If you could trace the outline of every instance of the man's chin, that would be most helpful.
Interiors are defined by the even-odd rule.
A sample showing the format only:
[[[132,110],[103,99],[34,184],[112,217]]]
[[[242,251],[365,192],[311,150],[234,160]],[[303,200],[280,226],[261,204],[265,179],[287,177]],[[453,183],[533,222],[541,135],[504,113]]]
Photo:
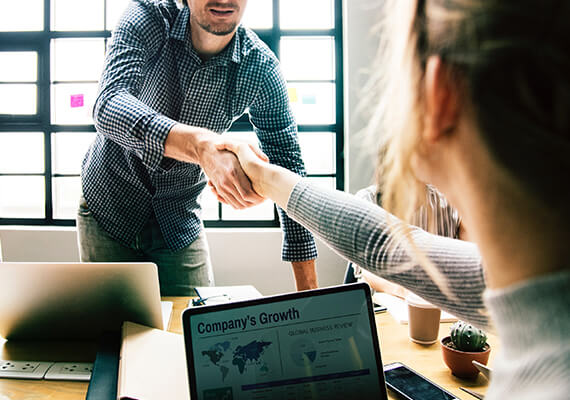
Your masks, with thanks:
[[[237,26],[237,23],[233,24],[227,24],[221,25],[215,26],[217,25],[201,25],[202,28],[207,32],[217,36],[224,36],[228,35],[233,34]]]

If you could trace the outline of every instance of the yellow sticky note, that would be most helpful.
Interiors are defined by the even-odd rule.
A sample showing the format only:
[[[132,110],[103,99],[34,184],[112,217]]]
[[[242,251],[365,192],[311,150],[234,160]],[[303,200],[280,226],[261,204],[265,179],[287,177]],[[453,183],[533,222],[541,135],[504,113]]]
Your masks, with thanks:
[[[297,102],[298,100],[297,92],[296,88],[288,88],[288,93],[290,102]]]

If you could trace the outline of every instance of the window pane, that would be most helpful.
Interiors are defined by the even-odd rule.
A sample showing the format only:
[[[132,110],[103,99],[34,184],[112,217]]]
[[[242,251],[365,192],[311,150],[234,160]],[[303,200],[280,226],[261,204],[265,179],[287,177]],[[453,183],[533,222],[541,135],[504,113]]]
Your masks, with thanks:
[[[52,25],[54,30],[59,31],[81,31],[104,30],[103,19],[103,0],[52,0]]]
[[[334,26],[333,0],[280,0],[280,25],[282,29],[332,29]]]
[[[52,81],[99,81],[104,61],[105,47],[104,39],[56,39],[52,41]]]
[[[4,32],[15,31],[38,31],[43,30],[43,17],[44,19],[43,8],[44,0],[30,0],[20,1],[16,0],[12,1],[8,0],[4,0],[0,2],[0,31]]]
[[[273,25],[273,19],[272,12],[273,14],[272,0],[249,0],[242,21],[243,25],[252,29],[270,29]]]
[[[44,178],[40,176],[4,176],[0,178],[0,218],[45,218],[45,185]]]
[[[308,174],[332,174],[336,172],[335,161],[336,154],[335,149],[335,134],[331,132],[299,132],[299,138],[302,154],[306,169]]]
[[[273,202],[267,200],[262,203],[256,206],[249,208],[241,210],[236,210],[226,204],[222,204],[222,220],[273,220],[274,218],[273,206],[274,206]]]
[[[329,83],[289,83],[289,97],[292,109],[298,124],[334,124],[336,119],[335,114],[335,84]]]
[[[57,124],[93,124],[92,111],[97,92],[97,83],[91,84],[56,84],[52,86],[52,123]]]
[[[73,219],[75,218],[81,192],[81,183],[79,177],[59,177],[53,179],[53,193],[54,207],[53,211],[55,219]]]
[[[202,207],[202,220],[218,220],[218,204],[219,204],[217,199],[208,186],[203,190],[200,198],[200,202]]]
[[[334,41],[332,37],[320,37],[316,38],[300,37],[294,37],[290,38],[282,38],[280,44],[281,64],[286,80],[334,80],[335,76],[334,65]]]
[[[95,138],[96,133],[92,132],[59,132],[52,134],[52,141],[53,145],[52,158],[53,171],[57,174],[80,174],[81,164],[88,148]]]
[[[336,172],[335,134],[332,132],[301,132],[298,134],[302,155],[306,169],[308,174],[332,174]],[[235,139],[241,140],[249,143],[258,144],[258,139],[254,132],[228,132],[223,134]]]
[[[44,137],[42,132],[0,132],[0,173],[44,173]]]
[[[37,86],[34,84],[0,84],[0,114],[29,115],[37,113]]]
[[[258,145],[259,143],[257,136],[254,132],[250,131],[234,131],[232,132],[226,132],[223,134],[225,138],[226,137],[246,142],[253,144]]]
[[[37,78],[37,52],[0,52],[0,81],[9,82],[36,82]]]
[[[311,183],[323,188],[336,190],[336,179],[331,177],[331,178],[325,177],[327,178],[315,177],[311,177],[307,178]]]
[[[106,5],[106,30],[114,30],[120,18],[126,9],[131,0],[107,0]]]

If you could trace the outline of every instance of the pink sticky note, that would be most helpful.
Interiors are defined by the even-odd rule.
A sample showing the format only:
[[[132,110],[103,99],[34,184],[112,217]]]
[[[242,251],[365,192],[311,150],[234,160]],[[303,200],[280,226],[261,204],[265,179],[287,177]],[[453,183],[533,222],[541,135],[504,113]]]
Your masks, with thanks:
[[[85,106],[84,105],[84,95],[82,94],[75,94],[70,96],[70,104],[71,108],[76,108]]]

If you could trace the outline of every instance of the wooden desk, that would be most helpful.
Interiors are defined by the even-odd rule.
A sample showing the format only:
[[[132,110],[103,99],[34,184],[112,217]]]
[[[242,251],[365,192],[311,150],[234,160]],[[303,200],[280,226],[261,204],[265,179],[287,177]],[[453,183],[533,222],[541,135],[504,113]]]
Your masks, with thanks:
[[[443,362],[439,343],[429,346],[424,346],[413,343],[408,338],[408,325],[400,325],[387,313],[383,313],[376,316],[377,328],[379,333],[382,358],[383,363],[399,361],[404,363],[448,390],[461,399],[470,400],[474,398],[459,390],[459,386],[470,387],[479,392],[485,393],[488,381],[480,373],[476,381],[466,381],[453,376]],[[8,379],[0,379],[0,400],[85,400],[88,384],[84,382],[39,381]],[[65,343],[65,352],[53,345],[49,350],[42,346],[39,353],[40,345],[35,346],[34,356],[32,361],[93,361],[97,350],[93,344],[85,343]],[[173,308],[168,330],[177,333],[182,333],[182,327],[180,317],[181,313],[186,307],[189,298],[175,297],[166,297],[162,300],[175,302]],[[26,353],[30,348],[23,350],[3,340],[0,344],[0,359],[30,360]],[[492,348],[490,364],[497,350],[497,339],[491,335],[488,340]],[[442,322],[440,330],[440,338],[448,335],[451,324]],[[394,399],[389,393],[389,399]]]
[[[377,328],[379,335],[382,360],[384,364],[398,361],[407,365],[452,393],[459,399],[474,400],[475,398],[459,389],[460,386],[471,388],[475,391],[484,394],[487,388],[488,382],[480,373],[475,381],[461,379],[454,376],[443,362],[439,341],[429,346],[420,345],[412,342],[408,337],[408,325],[403,325],[396,322],[388,312],[376,316]],[[493,359],[497,351],[498,341],[494,335],[488,335],[488,342],[492,349],[490,356],[489,365],[492,365]],[[439,339],[448,336],[452,323],[441,323],[439,333]],[[390,399],[396,399],[389,391],[388,393]]]

